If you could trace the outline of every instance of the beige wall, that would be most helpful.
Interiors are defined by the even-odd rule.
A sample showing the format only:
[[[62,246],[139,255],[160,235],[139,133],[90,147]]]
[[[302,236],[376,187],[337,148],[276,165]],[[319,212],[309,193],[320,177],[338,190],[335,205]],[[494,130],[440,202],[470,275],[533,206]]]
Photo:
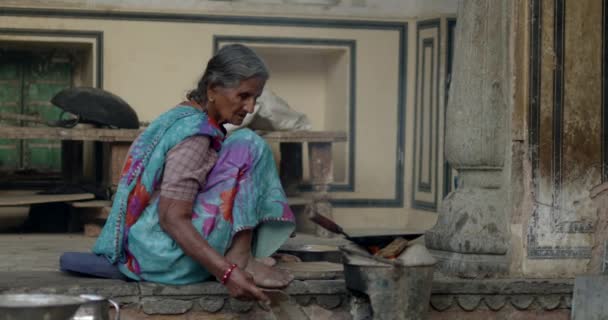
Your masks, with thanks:
[[[287,26],[244,25],[196,22],[176,22],[74,18],[54,18],[19,16],[3,16],[0,20],[0,28],[102,31],[104,40],[103,57],[104,88],[122,97],[134,107],[143,121],[149,121],[182,99],[188,89],[193,87],[206,62],[212,55],[213,35],[229,35],[245,37],[308,38],[354,40],[357,46],[356,117],[356,177],[355,192],[337,192],[332,195],[339,199],[371,199],[394,198],[397,135],[397,120],[405,124],[405,153],[399,156],[404,163],[404,208],[335,208],[335,220],[348,227],[376,226],[393,227],[429,227],[434,223],[435,213],[411,208],[412,163],[416,56],[416,20],[408,20],[407,67],[406,88],[397,88],[399,72],[399,33],[395,30],[379,29],[298,27]],[[343,48],[312,48],[299,50],[294,59],[287,60],[276,51],[260,48],[262,56],[266,59],[273,73],[269,86],[288,101],[295,109],[308,113],[316,130],[347,129],[347,109],[348,97],[343,93],[348,91],[343,80],[349,62]],[[66,37],[49,37],[11,36],[0,34],[0,40],[33,41],[48,41],[56,38],[62,41],[94,42]],[[405,89],[406,119],[397,119],[397,102],[399,89]],[[342,178],[347,164],[343,154],[338,160],[338,179]],[[441,36],[442,48],[440,62],[444,64],[445,36]],[[296,82],[287,80],[294,77],[289,71],[297,68]],[[441,33],[445,34],[445,20],[441,20]],[[444,81],[442,70],[439,84]],[[98,70],[92,70],[92,80]],[[92,49],[93,58],[98,59]]]
[[[348,74],[348,63],[349,49],[344,47],[332,47],[282,45],[252,45],[254,49],[264,59],[270,70],[271,74],[267,87],[287,101],[294,110],[306,114],[312,123],[312,130],[348,131],[348,98],[349,94],[347,86]],[[335,178],[337,182],[344,182],[348,164],[346,155],[348,151],[344,142],[334,145],[334,166]],[[308,162],[304,160],[304,179],[308,179]],[[308,159],[307,147],[303,147],[303,159]]]

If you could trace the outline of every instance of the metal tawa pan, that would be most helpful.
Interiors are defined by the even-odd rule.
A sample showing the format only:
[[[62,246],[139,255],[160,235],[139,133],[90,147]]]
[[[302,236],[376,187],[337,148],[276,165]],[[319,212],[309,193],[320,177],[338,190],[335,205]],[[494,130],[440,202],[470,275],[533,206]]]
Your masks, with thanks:
[[[131,106],[121,98],[110,92],[97,88],[81,87],[63,89],[50,100],[52,104],[66,111],[79,117],[81,122],[98,124],[117,128],[130,129],[139,129],[139,120],[137,114]]]
[[[387,245],[397,238],[400,237],[410,241],[418,238],[424,234],[424,232],[420,230],[396,229],[372,228],[368,228],[364,229],[354,229],[348,230],[348,239],[361,246],[366,247],[376,246],[381,248]]]
[[[404,238],[409,241],[417,238],[423,235],[423,231],[419,230],[389,229],[378,228],[356,229],[350,230],[347,232],[332,220],[324,216],[317,213],[311,213],[310,220],[327,230],[333,233],[344,235],[346,239],[364,247],[368,247],[375,246],[380,248],[384,247],[397,238],[400,237]]]

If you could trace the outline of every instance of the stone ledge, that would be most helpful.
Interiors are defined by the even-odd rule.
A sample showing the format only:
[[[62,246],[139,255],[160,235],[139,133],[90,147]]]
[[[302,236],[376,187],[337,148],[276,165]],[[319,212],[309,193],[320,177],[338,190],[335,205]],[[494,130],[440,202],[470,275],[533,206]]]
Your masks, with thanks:
[[[435,294],[573,294],[574,279],[527,279],[519,278],[487,279],[476,280],[468,279],[455,279],[446,278],[442,279],[435,279],[433,282],[432,293]]]
[[[246,312],[257,309],[253,304],[243,304],[229,298],[224,286],[212,281],[192,285],[174,286],[142,282],[142,283],[79,277],[59,272],[33,272],[0,272],[0,293],[24,293],[29,292],[74,294],[93,293],[114,299],[130,308],[139,309],[151,314],[178,314],[191,311],[220,312]],[[498,311],[507,307],[519,310],[555,310],[571,308],[573,285],[573,279],[492,279],[474,280],[441,278],[434,281],[432,290],[431,307],[436,312],[485,310]],[[326,310],[334,310],[348,308],[350,297],[343,280],[296,280],[285,290],[299,307],[319,306]]]
[[[119,280],[112,280],[80,277],[60,272],[31,271],[27,272],[0,272],[0,293],[26,293],[30,292],[68,294],[98,294],[113,299],[130,309],[142,310],[145,314],[156,315],[170,315],[183,314],[191,311],[244,313],[259,311],[254,302],[244,302],[229,298],[227,290],[220,284],[214,281],[205,282],[191,285],[177,286],[143,282],[127,282]],[[284,291],[292,297],[296,306],[309,308],[315,306],[319,306],[326,310],[332,310],[345,309],[348,301],[348,293],[343,280],[295,280]]]
[[[547,311],[559,309],[570,309],[574,283],[573,279],[494,279],[474,280],[452,279],[434,280],[432,291],[431,306],[435,311],[442,312],[457,309],[466,311],[485,310],[498,311],[507,306],[520,310],[542,310]]]
[[[141,297],[150,296],[189,296],[212,295],[228,295],[227,291],[224,286],[214,281],[210,281],[197,284],[187,285],[181,286],[167,285],[145,282],[139,283],[140,293]],[[324,295],[339,294],[346,294],[347,291],[343,280],[294,280],[284,291],[291,295],[311,295],[319,294]]]

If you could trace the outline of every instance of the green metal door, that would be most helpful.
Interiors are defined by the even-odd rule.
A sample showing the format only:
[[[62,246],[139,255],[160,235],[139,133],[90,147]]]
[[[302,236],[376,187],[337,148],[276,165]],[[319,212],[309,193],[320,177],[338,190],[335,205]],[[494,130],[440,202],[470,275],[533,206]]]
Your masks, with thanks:
[[[2,86],[0,97],[0,111],[26,114],[39,116],[47,120],[58,120],[61,115],[61,110],[50,103],[50,99],[57,93],[63,89],[71,86],[72,80],[72,65],[68,59],[45,59],[33,56],[0,64],[0,79],[6,79],[7,86]],[[61,169],[61,142],[56,140],[38,139],[22,140],[24,141],[0,139],[0,146],[7,146],[0,150],[0,170],[5,171],[25,170],[43,173],[58,173]],[[16,122],[4,121],[3,123],[25,126],[45,126],[30,122]]]
[[[0,112],[21,113],[22,107],[22,98],[23,70],[22,65],[2,59],[0,62]],[[22,168],[21,157],[21,141],[13,139],[0,139],[0,171],[7,172],[11,172]],[[0,120],[0,125],[5,126],[12,126],[19,125],[19,121],[7,120]]]
[[[25,114],[39,116],[47,120],[58,120],[61,115],[61,109],[52,105],[49,101],[55,94],[71,85],[71,65],[68,61],[58,60],[52,60],[48,63],[42,60],[36,60],[26,65],[24,72],[23,109]],[[61,142],[56,140],[36,139],[24,140],[22,155],[25,168],[35,170],[41,172],[60,172],[61,168]],[[44,126],[44,124],[39,124],[28,122],[27,126]]]

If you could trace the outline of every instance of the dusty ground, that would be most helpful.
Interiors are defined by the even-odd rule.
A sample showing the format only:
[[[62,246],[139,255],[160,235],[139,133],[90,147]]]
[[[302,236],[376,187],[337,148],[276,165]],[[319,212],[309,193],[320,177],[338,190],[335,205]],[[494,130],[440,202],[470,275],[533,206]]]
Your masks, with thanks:
[[[0,234],[0,271],[54,271],[58,270],[59,257],[62,253],[67,251],[88,252],[91,250],[96,238],[86,237],[79,234],[25,234],[21,235],[13,234]],[[289,240],[285,247],[295,247],[306,244],[331,245],[335,246],[346,242],[338,238],[334,239],[324,239],[302,234],[298,234],[298,236]]]
[[[69,251],[90,251],[96,238],[91,238],[80,235],[31,235],[0,235],[0,271],[53,271],[58,270],[59,257],[62,252]]]
[[[129,320],[145,319],[150,320],[189,319],[213,320],[220,319],[278,319],[273,313],[264,312],[249,305],[244,311],[242,306],[236,308],[227,296],[224,288],[215,281],[180,287],[80,277],[59,272],[59,257],[63,252],[72,251],[89,252],[96,239],[77,234],[0,234],[0,292],[11,293],[22,293],[27,292],[72,294],[93,293],[112,298],[123,305],[122,319]],[[333,266],[307,267],[302,269],[302,264],[284,265],[298,278],[285,292],[299,299],[316,299],[317,303],[332,306],[330,311],[316,304],[300,305],[294,301],[289,310],[309,315],[293,319],[348,319],[345,285],[341,278],[342,270]],[[320,239],[305,235],[299,235],[289,240],[287,247],[295,247],[306,244],[336,245],[344,240]],[[209,308],[209,303],[201,305],[198,300],[210,299],[217,302],[222,311],[207,312],[205,308]],[[175,315],[156,313],[181,313]],[[185,310],[178,310],[181,305]]]

